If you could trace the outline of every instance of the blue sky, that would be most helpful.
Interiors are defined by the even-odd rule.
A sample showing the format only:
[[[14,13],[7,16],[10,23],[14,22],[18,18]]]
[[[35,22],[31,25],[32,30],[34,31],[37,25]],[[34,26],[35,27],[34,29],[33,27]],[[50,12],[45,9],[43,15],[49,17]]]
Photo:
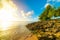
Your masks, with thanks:
[[[48,4],[52,5],[56,7],[59,7],[60,5],[60,0],[14,0],[15,3],[16,1],[17,6],[20,7],[22,5],[24,5],[24,7],[22,7],[24,11],[27,11],[25,12],[33,10],[34,12],[33,16],[31,17],[36,18],[37,18],[43,11],[46,5]]]

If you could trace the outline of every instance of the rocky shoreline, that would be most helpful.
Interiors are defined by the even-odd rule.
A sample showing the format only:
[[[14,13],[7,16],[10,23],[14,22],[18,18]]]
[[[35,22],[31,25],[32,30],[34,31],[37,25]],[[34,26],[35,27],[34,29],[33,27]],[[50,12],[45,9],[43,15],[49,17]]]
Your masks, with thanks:
[[[60,40],[60,19],[53,19],[53,20],[41,21],[32,23],[27,25],[26,27],[34,34],[36,34],[39,40],[56,40]],[[46,39],[46,38],[47,38],[48,39]]]

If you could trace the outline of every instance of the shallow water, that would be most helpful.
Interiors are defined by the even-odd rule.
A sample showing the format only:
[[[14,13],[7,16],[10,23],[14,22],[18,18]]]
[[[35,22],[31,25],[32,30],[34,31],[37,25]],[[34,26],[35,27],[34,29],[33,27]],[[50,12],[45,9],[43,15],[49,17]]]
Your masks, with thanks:
[[[31,33],[31,32],[24,26],[19,27],[21,26],[14,28],[13,29],[9,29],[4,31],[1,31],[0,36],[0,40],[19,40],[17,39],[21,40],[25,40],[24,39],[27,35]]]

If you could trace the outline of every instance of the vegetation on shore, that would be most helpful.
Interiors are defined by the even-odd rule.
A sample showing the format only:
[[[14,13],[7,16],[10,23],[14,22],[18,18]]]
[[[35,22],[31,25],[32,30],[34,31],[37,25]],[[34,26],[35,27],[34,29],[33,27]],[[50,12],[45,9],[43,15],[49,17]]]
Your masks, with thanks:
[[[39,20],[41,21],[36,22],[26,25],[26,26],[33,34],[37,35],[38,39],[39,40],[60,40],[60,19],[56,18],[58,19],[52,19],[52,17],[59,17],[60,15],[60,8],[55,8],[50,5],[49,4],[39,17]]]

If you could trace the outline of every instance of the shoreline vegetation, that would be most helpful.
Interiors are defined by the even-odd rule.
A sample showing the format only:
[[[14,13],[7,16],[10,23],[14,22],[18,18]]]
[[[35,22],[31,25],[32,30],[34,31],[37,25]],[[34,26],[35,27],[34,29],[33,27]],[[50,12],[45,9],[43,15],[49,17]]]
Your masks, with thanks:
[[[28,24],[30,24],[26,25],[26,26],[35,35],[37,36],[38,40],[60,40],[60,17],[59,16],[60,16],[60,7],[57,8],[55,8],[50,5],[49,5],[45,8],[45,10],[42,12],[42,14],[39,16],[39,19],[40,21]],[[57,18],[55,18],[56,16]],[[54,17],[54,18],[53,17]],[[59,17],[59,18],[58,17]]]

